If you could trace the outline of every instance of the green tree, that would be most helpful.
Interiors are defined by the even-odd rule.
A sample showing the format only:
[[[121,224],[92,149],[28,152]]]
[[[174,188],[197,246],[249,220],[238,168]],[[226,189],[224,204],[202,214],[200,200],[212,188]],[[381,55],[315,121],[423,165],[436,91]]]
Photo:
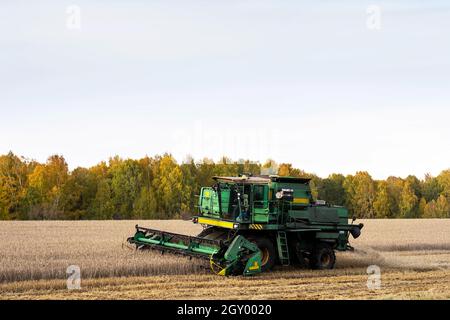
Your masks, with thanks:
[[[319,198],[325,200],[329,203],[336,205],[345,205],[345,199],[346,193],[343,185],[345,178],[342,174],[331,174],[327,178],[322,180],[322,187],[318,190],[318,194]]]
[[[88,215],[94,215],[91,209],[93,200],[94,200],[97,192],[97,176],[91,171],[87,169],[78,167],[69,176],[66,182],[62,188],[62,194],[60,204],[60,208],[65,214],[66,218],[71,217],[69,218],[83,219],[88,218]]]
[[[219,161],[214,167],[214,175],[225,176],[236,176],[239,174],[244,172],[244,166],[240,166],[235,162],[234,162],[230,159],[224,156],[219,160]],[[239,167],[241,167],[243,172],[239,172]]]
[[[204,186],[210,185],[212,181],[212,177],[216,174],[215,165],[213,161],[209,159],[205,158],[197,165],[197,180],[199,184],[199,185]]]
[[[91,217],[95,219],[112,219],[115,214],[115,209],[113,197],[112,190],[109,179],[103,179],[98,182],[96,194],[91,206]]]
[[[314,200],[318,200],[320,199],[319,195],[319,191],[323,189],[323,182],[321,178],[315,175],[302,175],[301,173],[297,175],[294,176],[300,177],[304,177],[309,178],[312,180],[310,182],[311,194]]]
[[[153,187],[156,192],[158,200],[158,209],[159,213],[164,214],[164,218],[174,217],[180,214],[182,210],[183,195],[182,194],[183,189],[182,182],[182,178],[183,178],[181,169],[171,155],[166,154],[160,159],[159,164],[158,172],[153,181]]]
[[[110,171],[112,177],[111,180],[111,185],[113,196],[113,201],[117,215],[115,218],[124,219],[128,219],[133,217],[134,207],[135,202],[140,194],[142,175],[142,168],[136,160],[129,159],[121,161],[115,159],[112,163]]]
[[[261,166],[257,163],[253,162],[249,160],[245,160],[243,164],[243,171],[237,173],[249,173],[253,175],[259,175],[261,170]]]
[[[201,186],[198,182],[197,178],[198,174],[197,166],[195,164],[194,160],[191,158],[186,160],[181,166],[182,173],[183,179],[183,204],[182,202],[184,212],[191,212],[191,213],[195,212],[196,207],[198,199],[196,196],[199,192]]]
[[[425,199],[428,203],[432,201],[437,199],[442,191],[442,188],[439,183],[437,178],[434,177],[429,174],[427,174],[426,173],[424,181],[420,184],[422,184],[421,190],[423,195]]]
[[[140,196],[136,199],[135,208],[134,213],[135,211],[134,217],[140,219],[155,219],[159,217],[157,213],[157,206],[156,197],[152,189],[146,186],[141,189]]]
[[[413,175],[409,175],[405,180],[405,182],[409,183],[414,193],[419,200],[423,195],[422,192],[422,184],[420,180],[415,176]]]

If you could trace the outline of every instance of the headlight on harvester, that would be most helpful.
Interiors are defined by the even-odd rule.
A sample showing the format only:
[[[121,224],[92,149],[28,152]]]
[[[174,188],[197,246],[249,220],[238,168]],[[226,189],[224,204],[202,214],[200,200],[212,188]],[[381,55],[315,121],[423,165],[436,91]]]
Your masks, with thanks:
[[[236,222],[233,226],[233,229],[238,229],[239,228],[239,224],[237,223]]]

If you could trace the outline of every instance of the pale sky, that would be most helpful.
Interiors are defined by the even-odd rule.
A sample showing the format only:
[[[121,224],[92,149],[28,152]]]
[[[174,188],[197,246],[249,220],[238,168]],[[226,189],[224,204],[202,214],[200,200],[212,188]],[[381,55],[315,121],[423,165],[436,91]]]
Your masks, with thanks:
[[[71,168],[93,165],[114,155],[135,158],[170,152],[181,162],[188,153],[197,159],[206,157],[218,160],[223,154],[235,159],[243,158],[263,162],[268,158],[291,163],[297,167],[324,177],[333,172],[352,174],[359,170],[366,170],[378,179],[395,176],[435,174],[450,167],[450,6],[446,1],[297,1],[192,1],[188,0],[142,1],[3,1],[0,5],[0,155],[10,151],[40,161],[55,153],[64,155]],[[73,9],[71,4],[80,9],[80,29]],[[373,16],[372,4],[379,9],[379,19]]]

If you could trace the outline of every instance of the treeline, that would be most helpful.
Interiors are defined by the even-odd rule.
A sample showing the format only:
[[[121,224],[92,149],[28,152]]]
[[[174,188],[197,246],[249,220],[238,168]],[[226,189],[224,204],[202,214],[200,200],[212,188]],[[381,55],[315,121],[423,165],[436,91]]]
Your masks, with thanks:
[[[56,219],[163,219],[187,217],[196,211],[197,195],[201,186],[212,185],[211,177],[215,175],[235,176],[244,173],[277,173],[283,176],[299,176],[312,178],[311,184],[314,197],[334,204],[347,206],[353,215],[359,218],[450,218],[450,169],[443,171],[436,177],[427,174],[423,180],[411,175],[404,179],[397,177],[390,177],[385,180],[375,180],[366,172],[358,172],[354,175],[332,174],[325,179],[293,167],[289,164],[277,164],[272,159],[263,164],[246,161],[232,161],[226,157],[215,163],[207,158],[197,163],[191,157],[179,165],[170,154],[134,160],[115,157],[90,168],[79,167],[70,172],[64,158],[59,155],[50,156],[45,164],[17,156],[11,152],[0,157],[0,220]]]

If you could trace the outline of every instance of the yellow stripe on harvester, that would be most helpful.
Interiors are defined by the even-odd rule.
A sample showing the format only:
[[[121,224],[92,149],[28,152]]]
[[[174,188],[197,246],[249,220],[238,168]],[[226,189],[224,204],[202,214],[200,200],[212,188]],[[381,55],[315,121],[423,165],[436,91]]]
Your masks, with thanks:
[[[201,224],[211,225],[226,228],[233,229],[233,222],[223,221],[212,219],[201,217],[198,218],[198,223]]]
[[[249,229],[251,229],[262,230],[263,228],[264,227],[260,224],[250,224]]]
[[[294,198],[293,203],[299,204],[297,203],[304,204],[309,204],[309,199],[307,198]]]

